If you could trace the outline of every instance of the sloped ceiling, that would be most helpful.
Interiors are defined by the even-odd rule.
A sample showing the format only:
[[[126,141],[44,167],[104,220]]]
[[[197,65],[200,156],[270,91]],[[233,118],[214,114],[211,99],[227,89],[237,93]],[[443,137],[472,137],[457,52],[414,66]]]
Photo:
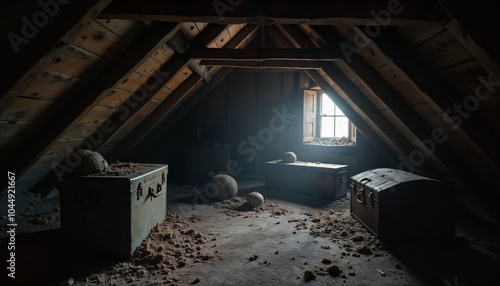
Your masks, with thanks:
[[[78,160],[71,152],[76,148],[94,149],[117,158],[130,150],[147,134],[159,126],[171,126],[180,112],[188,110],[235,67],[303,69],[337,104],[372,144],[393,166],[442,179],[458,190],[478,196],[484,208],[495,218],[500,218],[500,191],[495,179],[500,175],[500,127],[498,114],[500,110],[498,41],[495,26],[486,16],[494,10],[490,2],[483,3],[484,15],[477,11],[478,2],[432,1],[267,1],[263,4],[255,1],[190,1],[188,6],[185,1],[94,1],[52,1],[52,6],[44,6],[35,1],[5,3],[2,19],[2,80],[0,106],[0,156],[3,170],[16,173],[19,188],[29,189],[51,174],[57,178],[68,172]],[[280,49],[244,49],[256,35],[266,33]]]

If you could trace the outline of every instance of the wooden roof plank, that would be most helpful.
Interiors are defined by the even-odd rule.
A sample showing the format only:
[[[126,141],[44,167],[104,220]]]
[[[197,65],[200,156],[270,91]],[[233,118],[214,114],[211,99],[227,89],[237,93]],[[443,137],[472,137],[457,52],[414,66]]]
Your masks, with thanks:
[[[153,98],[156,94],[164,89],[164,87],[178,79],[178,84],[176,84],[176,90],[165,99],[159,107],[167,105],[179,99],[177,94],[183,94],[188,91],[187,87],[191,88],[195,83],[194,79],[198,80],[201,78],[198,74],[190,75],[187,81],[177,76],[185,70],[189,62],[189,58],[185,55],[176,54],[162,67],[157,75],[150,78],[146,84],[140,87],[136,93],[132,96],[103,124],[103,128],[100,128],[90,135],[88,140],[82,144],[92,145],[93,150],[97,150],[103,146],[116,135],[120,133],[120,129]],[[211,43],[218,35],[227,28],[222,25],[211,24],[211,25],[198,34],[192,41],[191,45],[195,47],[204,47]],[[91,142],[91,138],[100,137],[99,142]],[[109,129],[105,126],[113,126],[113,129],[106,132],[101,131]]]
[[[36,31],[34,35],[25,35],[30,32],[24,31],[25,23],[19,20],[9,22],[16,26],[11,26],[6,37],[2,37],[1,48],[3,69],[10,71],[3,76],[0,88],[0,114],[11,104],[15,97],[9,96],[9,90],[15,89],[17,84],[21,83],[33,75],[44,71],[53,61],[60,54],[93,22],[95,16],[103,10],[112,0],[92,0],[90,1],[72,1],[64,5],[57,5],[58,12],[51,18],[40,5],[41,1],[21,2],[17,2],[24,7],[15,11],[24,11],[29,10],[25,5],[37,5],[38,11],[49,19],[46,24],[38,28],[33,25]]]
[[[44,127],[40,129],[35,141],[29,142],[28,146],[23,145],[18,148],[23,152],[13,154],[9,169],[18,174],[22,174],[40,158],[48,150],[59,141],[63,134],[88,114],[99,102],[103,98],[140,66],[157,50],[163,45],[168,38],[172,36],[178,28],[178,24],[161,23],[145,34],[143,39],[139,41],[128,50],[119,61],[114,64],[107,69],[104,76],[99,77],[82,92],[82,96],[79,96],[55,116],[50,119]]]
[[[444,84],[442,80],[429,71],[428,67],[415,57],[410,48],[394,30],[389,27],[377,37],[371,38],[377,45],[380,50],[393,61],[394,65],[398,66],[412,81],[422,92],[421,93],[429,104],[432,104],[436,111],[442,114],[449,111],[450,115],[454,116],[453,108],[459,104],[463,104],[463,98],[456,96],[454,91]],[[498,151],[499,138],[492,132],[479,132],[477,126],[486,126],[485,122],[476,114],[472,112],[468,112],[468,118],[456,118],[460,120],[459,124],[450,124],[456,127],[456,131],[470,144],[483,159],[496,169],[500,169],[500,154]]]
[[[175,103],[190,90],[189,86],[193,84],[189,81],[185,81],[181,86],[166,98],[158,108],[152,113],[136,128],[131,132],[123,142],[118,145],[117,149],[111,152],[110,157],[117,158],[121,155],[125,154],[131,150],[143,138],[155,128],[160,125],[163,131],[165,119],[172,113],[172,109]],[[187,99],[188,103],[183,103],[181,107],[184,111],[193,101],[200,100],[228,74],[233,69],[229,68],[224,68],[219,71],[212,69],[209,73],[214,77],[192,96]],[[224,46],[227,48],[236,49],[241,47],[246,44],[247,39],[256,33],[258,27],[254,25],[246,25]],[[196,78],[191,75],[193,81],[197,78],[197,82],[201,82],[201,77],[196,74]],[[172,118],[169,120],[167,124],[173,124]],[[213,74],[215,70],[217,73]],[[192,97],[196,99],[191,100]]]

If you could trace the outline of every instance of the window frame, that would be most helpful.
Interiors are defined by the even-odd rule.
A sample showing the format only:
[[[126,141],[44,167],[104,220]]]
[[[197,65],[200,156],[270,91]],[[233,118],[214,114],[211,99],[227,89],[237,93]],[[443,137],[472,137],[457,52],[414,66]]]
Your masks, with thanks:
[[[328,96],[324,91],[320,90],[317,93],[317,104],[318,108],[317,117],[317,128],[316,132],[317,138],[342,138],[340,137],[335,136],[336,130],[336,119],[340,117],[343,117],[347,119],[348,123],[347,127],[348,129],[348,133],[347,138],[351,139],[352,135],[351,136],[352,129],[351,122],[347,116],[341,111],[344,115],[336,115],[336,107],[340,110],[333,100],[332,99],[333,107],[333,115],[323,115],[321,111],[322,111],[323,107],[323,94],[327,96],[328,98]],[[333,128],[333,132],[334,136],[332,137],[323,137],[321,133],[323,121],[324,120],[321,119],[325,117],[329,117],[334,118]]]
[[[341,137],[321,137],[321,126],[323,117],[334,117],[334,128],[335,128],[336,117],[345,117],[348,121],[348,139],[354,142],[354,147],[356,144],[356,127],[346,115],[335,115],[335,106],[338,107],[332,99],[334,106],[334,115],[325,115],[321,114],[322,104],[322,95],[324,94],[328,96],[322,89],[312,89],[303,89],[302,96],[303,96],[302,100],[303,106],[302,105],[303,119],[303,129],[302,144],[307,143],[312,141],[317,138],[320,139],[343,138]],[[345,145],[334,145],[330,147],[347,146]],[[311,103],[311,97],[314,99]],[[307,124],[309,124],[309,128],[307,128]],[[308,95],[310,99],[307,99]]]

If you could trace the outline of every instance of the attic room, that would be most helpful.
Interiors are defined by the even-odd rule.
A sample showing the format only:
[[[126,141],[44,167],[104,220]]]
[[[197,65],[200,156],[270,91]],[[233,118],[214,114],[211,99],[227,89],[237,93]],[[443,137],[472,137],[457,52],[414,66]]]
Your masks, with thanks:
[[[500,285],[500,191],[497,180],[500,173],[500,41],[497,3],[490,1],[333,0],[203,1],[125,0],[25,0],[4,2],[0,10],[2,82],[0,86],[0,152],[2,175],[0,190],[0,285]]]

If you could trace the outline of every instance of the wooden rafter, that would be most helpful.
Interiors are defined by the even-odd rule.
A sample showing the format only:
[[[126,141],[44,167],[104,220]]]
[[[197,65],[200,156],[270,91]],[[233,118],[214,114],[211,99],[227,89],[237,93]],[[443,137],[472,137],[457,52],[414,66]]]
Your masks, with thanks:
[[[246,68],[275,68],[298,69],[316,69],[321,68],[321,62],[312,61],[290,60],[254,60],[237,60],[239,61],[231,60],[201,60],[200,65],[211,66],[237,67]]]
[[[41,1],[20,1],[14,4],[11,11],[3,11],[2,27],[8,27],[6,31],[2,28],[0,47],[2,69],[7,72],[3,74],[0,89],[0,114],[4,112],[15,99],[19,89],[24,81],[45,70],[86,28],[93,21],[95,16],[109,4],[112,0],[93,0],[89,1],[71,1],[64,5],[54,2],[57,7],[52,7],[50,11],[58,10],[51,18],[40,5]],[[29,15],[19,14],[35,9],[47,16],[47,23],[38,27],[33,24],[34,30],[27,29],[21,18],[26,17],[30,22]]]
[[[439,2],[452,20],[444,26],[476,59],[497,81],[500,81],[500,38],[498,35],[499,24],[497,15],[500,5],[497,1],[480,0],[474,1],[464,1],[440,0]]]
[[[397,157],[395,153],[381,138],[367,122],[348,104],[345,100],[324,78],[317,70],[307,70],[305,71],[318,85],[335,103],[367,139],[372,145],[386,160],[391,166],[397,166],[398,164]]]
[[[81,146],[90,144],[94,150],[98,150],[119,132],[139,110],[143,107],[178,74],[188,65],[190,59],[184,54],[182,55],[176,54],[166,63],[165,63],[157,74],[160,76],[150,78],[147,83],[140,87],[141,95],[136,98],[132,96],[114,113],[107,120],[102,126],[95,131],[81,144]],[[224,25],[210,24],[192,40],[191,44],[195,47],[204,47],[208,45],[227,28]],[[194,74],[187,79],[187,87],[191,88],[197,81],[201,80],[201,76]],[[114,129],[108,132],[102,132],[103,129],[109,129],[103,125],[109,126],[114,126]],[[96,136],[102,139],[98,143],[89,141]],[[172,93],[164,102],[171,102]],[[187,92],[190,89],[178,91],[179,94]]]
[[[401,123],[399,128],[405,128],[407,132],[414,135],[414,140],[422,141],[432,137],[432,130],[416,111],[409,106],[401,97],[359,54],[353,53],[348,64],[349,68],[356,74],[364,84],[372,90],[374,95],[387,106],[388,112],[392,113]],[[342,39],[337,35],[333,31],[330,27],[322,26],[313,26],[311,31],[317,34],[330,47],[339,46],[342,42],[347,41],[351,46],[355,44],[352,39]],[[432,153],[433,157],[438,160],[441,167],[448,169],[447,166],[462,165],[457,162],[457,156],[444,144],[438,144],[434,149]],[[457,175],[464,175],[465,173],[461,171]]]
[[[76,124],[108,94],[115,88],[125,80],[137,69],[175,33],[181,27],[177,24],[167,23],[160,23],[155,25],[115,63],[111,66],[99,77],[94,81],[73,101],[68,104],[68,106],[55,116],[40,129],[37,136],[33,136],[36,140],[28,142],[19,147],[20,152],[16,152],[13,156],[9,168],[19,176],[32,166],[36,161],[44,155],[46,151],[56,144],[64,133]]]
[[[366,122],[328,82],[317,70],[304,70],[322,89],[339,107],[369,141],[374,147],[386,160],[390,165],[395,166],[397,165],[396,156],[394,152]],[[279,27],[280,29],[272,27],[267,30],[272,39],[282,48],[290,48],[295,47],[289,40],[292,36],[292,34],[300,32],[287,27],[288,28]],[[312,48],[312,43],[307,44],[305,39],[302,44]],[[284,35],[282,31],[287,31]],[[300,45],[296,41],[295,45]]]
[[[463,99],[456,96],[454,91],[443,83],[438,76],[433,74],[425,64],[417,59],[412,53],[410,48],[403,40],[397,32],[389,27],[381,34],[371,39],[385,55],[389,57],[395,65],[405,73],[419,89],[422,95],[428,103],[432,105],[435,110],[441,114],[448,110],[452,110],[456,104],[461,104]],[[477,114],[471,113],[468,118],[463,118],[456,131],[483,159],[496,169],[500,169],[500,154],[498,151],[498,145],[500,141],[487,127],[486,123]],[[358,33],[362,33],[358,28]]]
[[[366,121],[371,122],[370,126],[377,131],[378,135],[384,139],[387,144],[388,144],[403,158],[415,149],[408,141],[393,125],[366,97],[350,79],[337,67],[330,63],[325,63],[322,68],[329,77],[346,95],[345,100],[349,100],[353,106],[365,115],[364,118]],[[294,39],[301,48],[311,48],[315,46],[310,40],[304,37],[302,32],[297,27],[289,25],[281,25],[282,30],[290,37]],[[426,161],[416,168],[425,174],[435,174],[435,170]]]
[[[110,155],[113,158],[117,158],[121,155],[125,154],[129,151],[145,137],[150,132],[156,127],[160,125],[163,126],[165,121],[173,111],[176,104],[200,79],[196,83],[184,82],[159,106],[128,135]],[[224,68],[219,71],[219,69],[211,69],[214,79],[204,85],[202,89],[195,94],[194,96],[200,100],[223,79],[232,70],[229,68]],[[246,25],[243,29],[226,44],[225,47],[235,49],[241,47],[245,42],[248,39],[254,35],[258,27],[254,25]],[[169,122],[173,123],[170,119]]]
[[[282,48],[278,49],[266,49],[262,48],[256,49],[235,49],[223,48],[219,49],[215,48],[200,48],[198,49],[194,49],[189,53],[189,57],[194,59],[211,60],[231,60],[236,61],[240,60],[249,61],[284,60],[293,61],[331,61],[341,59],[343,55],[337,48],[307,49],[294,49],[296,48],[286,49]]]
[[[116,1],[101,13],[98,17],[108,19],[120,19],[179,22],[202,22],[231,24],[248,23],[265,25],[282,24],[294,24],[325,25],[329,24],[364,25],[374,19],[380,11],[393,11],[390,25],[430,25],[443,24],[446,19],[446,15],[435,1],[406,2],[378,0],[334,1],[320,1],[316,0],[302,1],[273,0],[267,1],[194,1],[186,5],[185,1],[176,0],[172,1],[152,0],[148,1]],[[388,3],[397,3],[389,6]]]

